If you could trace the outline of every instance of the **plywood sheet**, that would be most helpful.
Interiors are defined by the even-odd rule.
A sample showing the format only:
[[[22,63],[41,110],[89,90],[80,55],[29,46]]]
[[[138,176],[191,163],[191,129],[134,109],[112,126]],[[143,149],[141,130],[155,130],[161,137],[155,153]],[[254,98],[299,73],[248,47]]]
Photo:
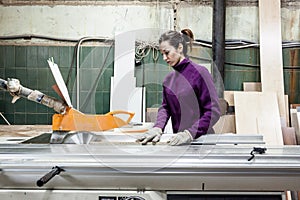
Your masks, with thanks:
[[[294,127],[282,127],[283,139],[285,145],[297,145],[297,143],[295,131]]]
[[[116,34],[115,39],[115,44],[114,67],[114,75],[111,79],[111,87],[110,106],[110,110],[124,110],[136,113],[132,120],[134,122],[145,122],[145,88],[136,88],[136,79],[134,76],[134,72],[135,62],[134,64],[135,56],[135,32],[125,32],[120,34]]]
[[[298,126],[298,130],[299,128],[300,126],[300,112],[297,112],[297,116]],[[299,130],[298,131],[298,135],[296,135],[297,139],[297,143],[300,144],[300,130]]]
[[[285,103],[286,116],[285,117],[283,121],[282,119],[282,127],[286,127],[284,126],[290,127],[290,119],[289,104],[289,97],[288,95],[284,95]],[[285,125],[284,123],[285,121]]]
[[[229,106],[234,106],[234,94],[233,96],[234,92],[235,91],[224,91],[224,98],[228,103]]]
[[[146,110],[145,108],[146,88],[140,87],[136,87],[132,92],[128,100],[128,110],[133,111],[135,114],[132,120],[134,122],[145,122],[145,110]]]
[[[291,126],[295,129],[296,139],[298,144],[300,144],[300,132],[299,123],[300,121],[298,120],[297,111],[297,110],[292,108],[290,109],[291,121]]]
[[[52,126],[50,125],[0,125],[0,137],[30,137],[39,135],[44,133],[48,133],[52,132]]]
[[[235,115],[236,117],[236,130],[237,134],[262,134],[267,145],[283,145],[283,141],[280,118],[277,100],[275,93],[251,92],[234,92]]]
[[[116,34],[115,36],[115,40],[114,61],[114,85],[116,86],[119,84],[124,84],[128,86],[126,87],[131,87],[132,84],[136,85],[133,81],[134,77],[134,72],[135,62],[134,64],[135,56],[135,33],[133,32],[123,32],[125,33]]]
[[[216,134],[221,133],[236,133],[235,122],[235,115],[224,115],[220,117],[220,118],[217,122],[213,127],[214,130]]]
[[[277,96],[278,104],[279,108],[280,116],[285,118],[286,116],[284,93],[283,67],[282,54],[282,49],[281,26],[281,15],[280,0],[259,0],[259,23],[260,45],[260,56],[261,72],[262,92],[275,92]]]
[[[259,82],[243,82],[243,90],[246,91],[256,91],[260,92],[262,91],[261,87],[261,83]]]

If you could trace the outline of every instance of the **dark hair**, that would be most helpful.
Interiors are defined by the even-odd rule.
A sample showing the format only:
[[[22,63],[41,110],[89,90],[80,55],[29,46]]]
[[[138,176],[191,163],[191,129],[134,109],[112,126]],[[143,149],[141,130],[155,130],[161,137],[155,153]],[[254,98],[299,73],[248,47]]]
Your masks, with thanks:
[[[162,34],[159,39],[159,44],[160,44],[164,41],[169,41],[170,45],[176,48],[177,49],[180,43],[183,45],[183,52],[184,56],[187,56],[187,43],[191,44],[190,45],[190,49],[192,49],[192,41],[194,40],[194,36],[193,32],[189,29],[184,29],[179,32],[175,31],[168,31]]]

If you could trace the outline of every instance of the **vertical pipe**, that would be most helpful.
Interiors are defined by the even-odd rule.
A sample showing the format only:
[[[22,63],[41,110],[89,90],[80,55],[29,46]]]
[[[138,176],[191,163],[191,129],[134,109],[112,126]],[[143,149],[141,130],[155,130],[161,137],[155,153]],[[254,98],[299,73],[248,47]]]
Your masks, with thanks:
[[[226,0],[214,0],[213,3],[213,26],[212,41],[212,45],[213,67],[213,77],[216,84],[218,94],[220,98],[224,96],[223,91],[224,70],[225,50],[225,29],[226,7]],[[220,75],[221,77],[222,80],[220,80]]]

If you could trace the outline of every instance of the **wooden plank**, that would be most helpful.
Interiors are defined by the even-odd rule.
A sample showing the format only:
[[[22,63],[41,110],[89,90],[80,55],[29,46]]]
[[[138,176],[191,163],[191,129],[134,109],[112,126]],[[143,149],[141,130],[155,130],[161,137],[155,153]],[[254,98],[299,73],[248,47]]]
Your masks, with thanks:
[[[298,145],[300,141],[300,136],[299,121],[297,115],[297,110],[292,108],[290,109],[291,121],[291,125],[295,130],[296,138]]]
[[[300,107],[300,104],[290,104],[290,108],[293,109],[297,109],[295,108]]]
[[[277,95],[278,104],[279,108],[280,116],[284,118],[286,117],[285,103],[284,94],[283,66],[282,55],[282,49],[281,26],[281,15],[280,0],[259,0],[259,22],[260,44],[260,56],[261,72],[262,92],[275,92]]]
[[[235,91],[224,91],[224,98],[228,103],[229,106],[234,106],[234,94],[233,96],[234,92]]]
[[[283,138],[284,144],[285,145],[297,145],[296,136],[294,127],[282,127]]]
[[[261,87],[261,83],[259,82],[243,82],[243,91],[256,91],[260,92],[262,91]]]
[[[300,112],[297,111],[297,121],[298,121],[298,127],[300,127]],[[298,133],[298,135],[295,136],[297,137],[297,143],[300,144],[300,133],[299,132],[300,132],[300,130],[298,130],[299,131]],[[300,129],[300,128],[299,129]]]
[[[140,87],[135,87],[130,96],[128,100],[128,110],[130,110],[134,112],[135,114],[132,120],[134,122],[145,122],[145,117],[146,116],[145,109],[146,111],[145,106],[146,100],[145,102],[146,92],[146,88]]]
[[[220,118],[217,122],[213,127],[214,130],[216,134],[223,133],[236,133],[235,122],[235,115],[224,115],[220,117]]]
[[[283,145],[283,140],[281,127],[280,122],[280,118],[277,100],[275,93],[251,92],[234,92],[235,115],[236,117],[236,130],[237,134],[260,134],[264,136],[264,141],[269,145]]]
[[[134,122],[145,122],[145,88],[136,88],[136,79],[134,76],[134,72],[135,62],[134,64],[135,56],[135,44],[136,36],[134,32],[123,32],[125,33],[117,34],[115,36],[114,64],[114,74],[111,80],[110,110],[124,110],[134,112],[135,114],[132,120]]]
[[[31,137],[40,135],[44,133],[51,133],[52,131],[52,126],[50,125],[0,125],[0,137]]]
[[[117,86],[120,84],[125,85],[125,88],[130,87],[128,88],[133,88],[135,85],[134,75],[134,71],[135,63],[134,64],[135,56],[135,42],[136,36],[134,32],[123,32],[125,33],[116,34],[115,37],[114,63],[114,85]]]
[[[281,118],[282,122],[282,127],[286,126],[289,127],[290,127],[290,119],[289,104],[289,97],[288,95],[284,95],[285,103],[286,116],[283,120],[283,118]]]

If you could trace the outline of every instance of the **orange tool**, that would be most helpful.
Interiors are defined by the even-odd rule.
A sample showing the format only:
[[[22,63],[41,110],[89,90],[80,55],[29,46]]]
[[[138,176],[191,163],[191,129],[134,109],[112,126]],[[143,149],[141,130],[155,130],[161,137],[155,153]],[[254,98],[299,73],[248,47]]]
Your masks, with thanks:
[[[115,128],[121,127],[128,124],[135,114],[130,112],[120,110],[108,112],[108,113],[101,115],[84,114],[73,108],[67,107],[65,114],[54,114],[52,119],[52,130],[55,131],[103,131]],[[115,115],[119,114],[125,114],[129,115],[127,120],[125,121]]]

